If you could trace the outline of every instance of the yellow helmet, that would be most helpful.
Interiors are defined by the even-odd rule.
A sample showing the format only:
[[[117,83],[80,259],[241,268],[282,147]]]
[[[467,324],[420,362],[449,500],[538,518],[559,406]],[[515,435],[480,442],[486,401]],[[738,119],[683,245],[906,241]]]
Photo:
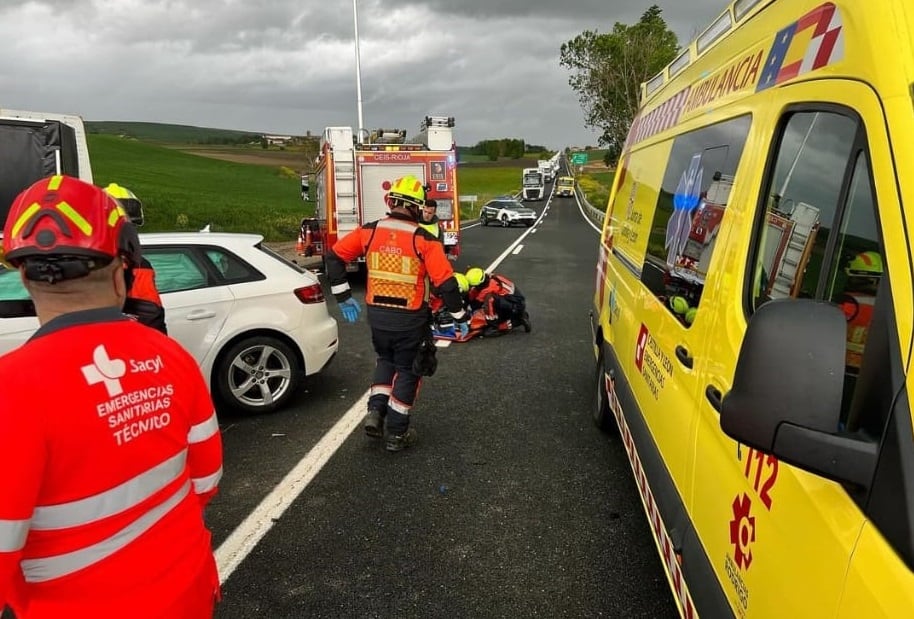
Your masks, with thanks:
[[[476,286],[484,282],[486,278],[486,274],[484,270],[478,267],[475,267],[468,269],[465,276],[469,286]]]
[[[143,225],[144,221],[144,215],[142,203],[133,192],[126,188],[115,183],[111,183],[103,190],[109,195],[117,201],[126,214],[128,219],[137,226]]]
[[[466,293],[469,289],[469,285],[467,277],[461,273],[454,273],[454,277],[458,285],[458,289],[460,293]]]
[[[851,260],[847,268],[847,274],[851,276],[859,276],[878,277],[883,274],[883,263],[881,255],[877,252],[873,251],[867,251],[858,254]]]
[[[407,175],[396,180],[391,187],[387,195],[391,199],[402,201],[408,206],[422,207],[425,203],[425,189],[423,184],[418,178],[413,175]]]

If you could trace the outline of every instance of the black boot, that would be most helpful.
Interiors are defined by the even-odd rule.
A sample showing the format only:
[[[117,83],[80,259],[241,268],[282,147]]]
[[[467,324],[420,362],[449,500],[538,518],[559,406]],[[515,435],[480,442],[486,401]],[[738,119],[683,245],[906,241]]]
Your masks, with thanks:
[[[366,435],[372,438],[380,438],[383,436],[384,416],[383,412],[376,408],[369,408],[368,414],[365,419],[364,428]]]
[[[385,447],[387,451],[394,452],[400,451],[416,443],[417,435],[413,428],[408,428],[402,435],[395,435],[389,434],[387,437]]]
[[[530,333],[532,329],[532,324],[528,313],[524,312],[521,320],[521,324],[522,324],[526,333]]]

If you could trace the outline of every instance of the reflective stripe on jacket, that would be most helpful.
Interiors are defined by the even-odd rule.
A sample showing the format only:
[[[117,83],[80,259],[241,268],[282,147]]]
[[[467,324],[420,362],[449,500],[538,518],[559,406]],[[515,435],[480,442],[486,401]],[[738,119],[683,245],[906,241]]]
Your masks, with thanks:
[[[27,618],[55,617],[64,606],[70,616],[156,616],[181,603],[192,582],[203,582],[211,597],[219,589],[209,536],[203,521],[203,507],[215,493],[222,473],[222,450],[218,422],[206,385],[194,359],[172,339],[124,318],[116,308],[66,314],[45,324],[28,343],[0,359],[0,372],[18,377],[0,391],[0,452],[16,466],[16,475],[0,476],[0,607],[7,602],[28,607]],[[56,369],[50,377],[45,368],[51,358]]]

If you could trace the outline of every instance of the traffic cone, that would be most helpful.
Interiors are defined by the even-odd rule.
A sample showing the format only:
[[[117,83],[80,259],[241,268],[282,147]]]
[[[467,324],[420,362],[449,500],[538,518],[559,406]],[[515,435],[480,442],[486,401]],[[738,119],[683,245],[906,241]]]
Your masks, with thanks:
[[[300,230],[298,237],[296,245],[296,253],[299,255],[304,255],[305,251],[305,244],[303,235]]]

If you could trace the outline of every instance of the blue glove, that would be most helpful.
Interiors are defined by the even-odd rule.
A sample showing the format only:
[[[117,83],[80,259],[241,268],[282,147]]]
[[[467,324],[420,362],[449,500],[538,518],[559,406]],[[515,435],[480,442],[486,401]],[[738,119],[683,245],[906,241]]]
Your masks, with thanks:
[[[342,314],[345,320],[350,323],[356,322],[361,311],[361,308],[359,304],[354,298],[351,297],[345,301],[339,303]]]
[[[457,322],[456,325],[460,333],[461,338],[465,338],[468,337],[469,331],[468,324],[465,320],[461,322]]]

